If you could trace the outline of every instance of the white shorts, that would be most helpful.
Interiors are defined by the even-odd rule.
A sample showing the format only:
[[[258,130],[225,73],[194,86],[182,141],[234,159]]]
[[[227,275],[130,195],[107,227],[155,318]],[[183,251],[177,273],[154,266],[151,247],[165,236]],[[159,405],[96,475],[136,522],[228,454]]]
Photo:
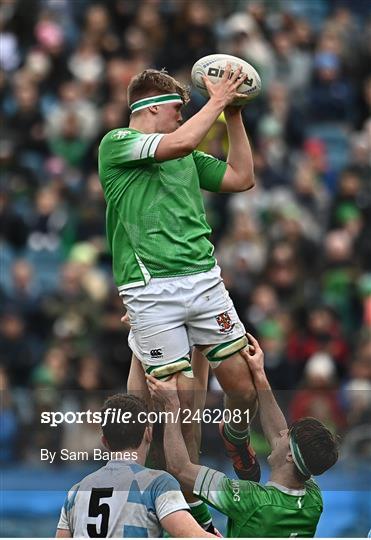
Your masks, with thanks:
[[[192,345],[216,345],[227,343],[245,335],[245,329],[238,316],[220,274],[220,268],[216,265],[213,269],[207,272],[186,276],[167,278],[154,278],[145,286],[136,287],[125,290],[120,293],[132,324],[129,336],[129,346],[141,362],[148,366],[160,366],[188,356]]]

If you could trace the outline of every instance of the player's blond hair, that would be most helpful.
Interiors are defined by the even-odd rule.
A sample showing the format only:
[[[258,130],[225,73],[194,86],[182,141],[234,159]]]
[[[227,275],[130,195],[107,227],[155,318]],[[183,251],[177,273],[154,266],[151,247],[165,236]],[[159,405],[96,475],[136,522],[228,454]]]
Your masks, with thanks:
[[[188,103],[190,97],[188,88],[172,77],[164,70],[147,69],[132,78],[128,86],[127,95],[128,103],[129,107],[135,102],[141,99],[162,94],[170,94],[175,93],[179,94],[184,104]]]

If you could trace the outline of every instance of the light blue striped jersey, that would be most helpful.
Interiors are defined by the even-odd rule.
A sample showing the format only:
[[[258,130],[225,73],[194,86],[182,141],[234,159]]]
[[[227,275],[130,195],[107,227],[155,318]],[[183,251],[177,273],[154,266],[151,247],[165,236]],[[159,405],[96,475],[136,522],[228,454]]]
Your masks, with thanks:
[[[83,479],[72,487],[67,496],[63,507],[58,525],[58,529],[68,529],[74,537],[161,537],[163,532],[160,521],[169,514],[181,510],[188,510],[189,508],[180,489],[179,483],[167,472],[149,469],[136,463],[118,460],[111,460],[103,467]]]

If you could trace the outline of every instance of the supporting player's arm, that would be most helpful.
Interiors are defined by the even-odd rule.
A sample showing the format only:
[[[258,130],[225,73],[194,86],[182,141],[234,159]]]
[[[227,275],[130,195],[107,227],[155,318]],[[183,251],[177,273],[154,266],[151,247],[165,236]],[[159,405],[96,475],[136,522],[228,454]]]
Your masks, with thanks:
[[[162,161],[179,158],[189,154],[195,150],[226,106],[227,106],[237,97],[241,95],[236,92],[242,81],[239,77],[241,73],[241,68],[238,68],[230,78],[231,68],[230,66],[226,70],[220,82],[216,84],[211,83],[205,76],[204,81],[210,95],[210,99],[202,109],[180,127],[171,133],[164,135],[159,143],[155,152],[155,160]]]
[[[160,381],[147,373],[146,376],[149,390],[153,399],[159,401],[164,407],[166,412],[171,412],[170,421],[166,421],[164,432],[164,448],[168,471],[175,476],[181,485],[182,489],[192,491],[201,465],[193,464],[190,460],[188,452],[182,435],[179,410],[180,406],[179,398],[177,392],[177,374],[165,382]]]
[[[266,438],[271,446],[275,438],[279,437],[281,431],[287,429],[287,422],[274,396],[264,370],[264,354],[257,340],[251,334],[247,334],[250,342],[254,348],[252,353],[250,348],[244,350],[240,352],[248,364],[252,374],[254,384],[258,395],[260,420]]]
[[[240,107],[228,106],[224,112],[227,125],[229,144],[229,150],[227,160],[227,168],[222,181],[221,188],[221,192],[238,192],[250,189],[255,186],[254,179],[254,173],[252,152],[243,122]]]
[[[215,537],[215,536],[205,531],[195,520],[187,510],[180,510],[172,513],[160,520],[162,527],[168,532],[171,537],[178,538],[182,538]]]

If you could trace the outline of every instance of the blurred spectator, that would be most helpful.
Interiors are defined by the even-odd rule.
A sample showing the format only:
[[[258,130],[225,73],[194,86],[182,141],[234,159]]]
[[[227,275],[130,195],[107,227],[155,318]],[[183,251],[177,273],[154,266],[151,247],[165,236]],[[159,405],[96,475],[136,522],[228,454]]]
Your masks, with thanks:
[[[16,85],[15,90],[15,112],[9,118],[9,125],[14,134],[17,138],[17,146],[20,151],[32,151],[39,152],[45,155],[47,151],[45,144],[45,135],[44,120],[41,113],[39,101],[39,92],[37,86],[24,82],[25,83]]]
[[[48,388],[60,390],[64,388],[68,380],[69,368],[69,361],[63,350],[56,348],[50,348],[47,352],[42,363],[36,367],[32,375],[32,382],[33,386],[42,389]]]
[[[339,376],[343,376],[346,372],[349,352],[349,348],[347,342],[344,337],[340,323],[334,311],[330,308],[326,306],[319,306],[308,310],[305,323],[299,322],[298,327],[291,335],[288,342],[288,357],[292,365],[292,369],[296,370],[296,380],[300,379],[305,368],[306,363],[312,355],[318,352],[326,353],[331,356],[331,361],[335,363],[335,371]]]
[[[349,331],[353,330],[357,325],[358,319],[356,299],[356,292],[354,280],[355,274],[355,270],[353,261],[355,256],[353,239],[347,230],[339,229],[328,233],[324,240],[324,245],[325,251],[322,272],[322,279],[323,297],[324,301],[335,308],[341,317],[344,327]],[[345,216],[348,221],[350,218],[358,220],[358,216],[353,213]],[[357,234],[358,224],[352,225]]]
[[[89,337],[98,324],[99,314],[99,306],[84,288],[82,281],[84,276],[81,273],[79,264],[73,262],[69,262],[64,265],[62,269],[60,282],[57,290],[45,296],[42,300],[42,307],[46,320],[47,327],[52,336],[59,339],[71,339],[76,346],[82,347],[89,343]]]
[[[310,80],[312,64],[312,59],[310,53],[305,51],[301,51],[295,48],[292,34],[287,31],[280,30],[273,34],[272,40],[274,49],[274,65],[273,80],[285,81],[285,85],[290,94],[297,92],[301,93],[308,85]]]
[[[172,72],[191,67],[200,57],[216,52],[216,42],[213,29],[214,11],[209,3],[199,0],[187,0],[179,3],[179,10],[174,20],[172,25],[168,27],[168,35],[161,52],[156,59],[157,63],[162,67],[164,65]]]
[[[63,135],[64,130],[68,129],[68,119],[72,119],[74,126],[74,133],[76,137],[81,137],[82,141],[89,141],[96,135],[99,129],[99,114],[96,106],[84,98],[81,86],[77,81],[67,81],[59,86],[60,101],[53,109],[47,120],[47,135],[48,139],[52,140]]]
[[[63,230],[67,223],[68,216],[61,204],[59,193],[55,189],[48,187],[39,190],[36,196],[35,206],[35,210],[30,223],[30,234],[28,240],[29,247],[35,251],[47,250],[50,251],[56,251],[60,248]]]
[[[349,120],[354,120],[354,111],[353,106],[354,98],[352,85],[341,76],[341,68],[339,56],[334,52],[318,52],[314,59],[314,65],[315,71],[310,94],[310,113],[312,122],[345,122]]]
[[[0,462],[2,465],[10,463],[18,457],[17,441],[20,427],[19,419],[17,415],[12,401],[9,382],[6,370],[2,367],[0,367],[0,384],[1,400],[0,421],[1,425],[0,436]]]
[[[279,299],[281,306],[293,309],[297,306],[301,305],[303,293],[301,283],[303,275],[303,270],[300,265],[301,262],[296,254],[293,246],[287,240],[283,240],[276,243],[272,248],[266,266],[266,279],[271,283],[275,290]]]
[[[7,371],[11,385],[19,386],[26,386],[28,382],[32,370],[38,361],[33,352],[23,317],[15,309],[4,306],[5,310],[0,317],[0,354],[1,362]]]
[[[20,214],[9,201],[9,194],[4,191],[0,192],[0,240],[7,246],[8,246],[16,251],[24,247],[27,241],[28,233],[28,228],[23,218]]]
[[[32,347],[38,351],[42,349],[42,343],[45,336],[44,331],[43,316],[40,303],[41,295],[41,291],[36,282],[33,266],[27,261],[23,259],[17,259],[11,269],[12,275],[11,289],[7,292],[7,300],[13,307],[16,311],[23,314],[25,324]]]
[[[332,432],[339,433],[345,428],[345,416],[340,405],[340,399],[338,391],[336,387],[336,370],[335,365],[332,359],[328,354],[322,353],[317,353],[310,357],[305,367],[301,390],[297,391],[293,398],[290,406],[291,420],[294,422],[301,418],[310,416],[317,418],[325,424]]]
[[[249,14],[241,12],[231,14],[222,27],[221,36],[222,39],[219,48],[227,53],[244,59],[251,63],[262,75],[262,79],[266,85],[270,82],[273,77],[273,56],[272,47],[262,34],[253,17]]]
[[[257,330],[261,346],[264,347],[265,369],[272,388],[279,391],[292,389],[294,382],[293,374],[288,363],[285,350],[286,348],[285,336],[282,328],[277,320],[271,319],[267,319],[258,325]],[[288,394],[285,395],[286,407],[288,403]]]

